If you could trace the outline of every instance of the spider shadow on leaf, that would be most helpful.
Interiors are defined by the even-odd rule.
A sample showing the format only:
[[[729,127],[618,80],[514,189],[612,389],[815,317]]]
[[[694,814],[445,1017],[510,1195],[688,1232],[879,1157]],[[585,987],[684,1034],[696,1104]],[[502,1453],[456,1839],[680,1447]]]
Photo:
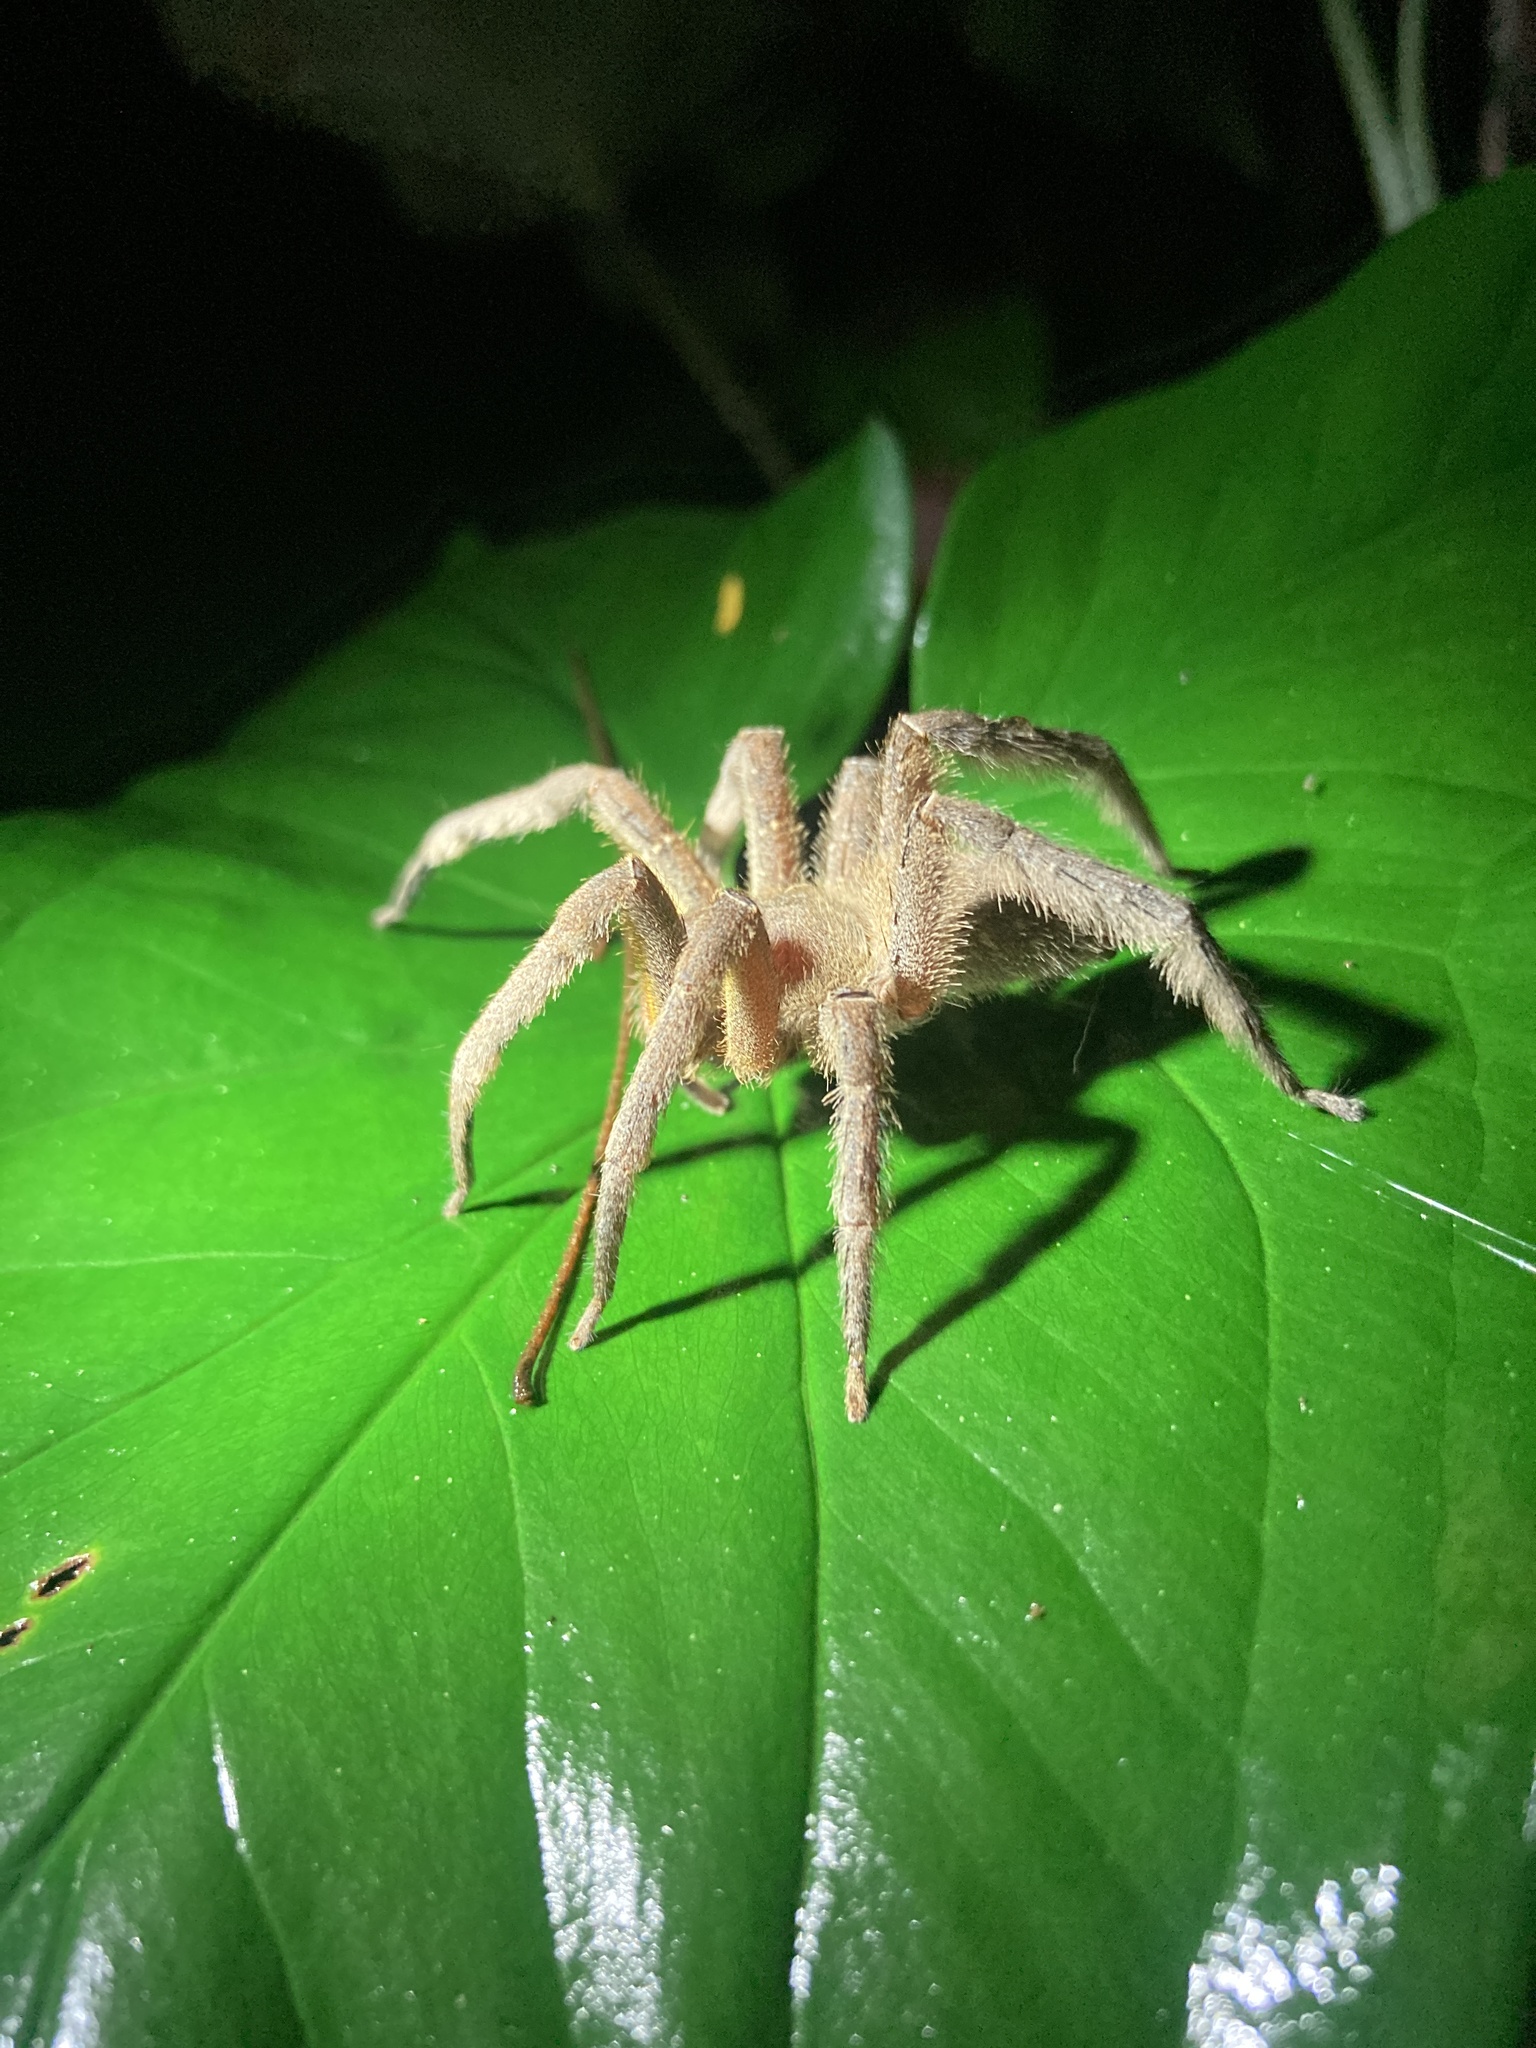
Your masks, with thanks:
[[[871,1400],[878,1398],[897,1370],[961,1319],[999,1294],[1091,1214],[1129,1171],[1141,1140],[1130,1125],[1083,1111],[1078,1098],[1107,1072],[1154,1057],[1206,1029],[1202,1019],[1175,1003],[1142,963],[1131,960],[1059,991],[1033,991],[993,998],[973,1009],[943,1013],[921,1031],[897,1043],[896,1102],[905,1137],[913,1146],[951,1146],[969,1140],[977,1149],[898,1191],[890,1213],[903,1214],[981,1172],[1018,1145],[1045,1143],[1095,1147],[1100,1159],[1062,1200],[1024,1225],[987,1257],[974,1278],[948,1296],[882,1355],[871,1377]],[[1247,970],[1260,993],[1354,1031],[1365,1045],[1350,1071],[1363,1082],[1389,1079],[1417,1062],[1437,1035],[1412,1020],[1298,978]],[[780,1262],[680,1295],[609,1324],[597,1342],[766,1284],[800,1280],[833,1255],[833,1235],[828,1229],[797,1262]],[[708,1153],[777,1144],[766,1132],[714,1139],[658,1160],[651,1170],[664,1172]],[[799,1129],[826,1123],[819,1080],[805,1077]]]
[[[1208,1029],[1202,1017],[1175,1000],[1142,960],[1114,964],[1060,989],[1003,995],[968,1010],[946,1012],[896,1048],[896,1093],[905,1136],[913,1145],[979,1143],[973,1158],[914,1185],[892,1205],[895,1214],[1027,1142],[1097,1146],[1102,1157],[1076,1187],[1051,1210],[1027,1223],[987,1257],[974,1279],[948,1296],[882,1356],[870,1379],[873,1401],[903,1364],[972,1310],[994,1297],[1097,1208],[1128,1171],[1140,1141],[1124,1123],[1083,1112],[1079,1099],[1100,1078],[1117,1068],[1153,1059]],[[1415,1019],[1302,977],[1264,970],[1237,957],[1235,964],[1267,1012],[1289,1008],[1326,1025],[1358,1048],[1347,1065],[1350,1090],[1385,1082],[1412,1068],[1437,1041],[1438,1034]]]
[[[1313,863],[1310,848],[1291,845],[1246,858],[1218,871],[1181,871],[1191,884],[1190,895],[1203,915],[1207,917],[1231,906],[1289,886],[1302,879]]]
[[[577,1195],[579,1189],[559,1184],[532,1189],[518,1194],[495,1198],[475,1205],[475,1212],[502,1209],[513,1211],[531,1208],[562,1208]]]
[[[469,927],[426,923],[418,920],[400,923],[394,928],[401,937],[408,937],[470,941],[531,942],[542,936],[545,926],[487,927]]]
[[[1097,1024],[1110,1029],[1138,994],[1131,984],[1145,977],[1137,962],[1055,992],[1037,990],[991,998],[971,1009],[946,1012],[895,1048],[895,1090],[904,1141],[913,1148],[967,1146],[963,1157],[899,1190],[890,1213],[901,1215],[990,1167],[1015,1148],[1031,1144],[1088,1148],[1099,1156],[1063,1198],[1015,1230],[984,1259],[974,1277],[939,1302],[880,1356],[871,1374],[871,1402],[877,1401],[897,1370],[972,1311],[996,1296],[1095,1211],[1131,1169],[1141,1139],[1122,1121],[1084,1111],[1079,1096],[1118,1056],[1085,1063],[1083,1054]]]

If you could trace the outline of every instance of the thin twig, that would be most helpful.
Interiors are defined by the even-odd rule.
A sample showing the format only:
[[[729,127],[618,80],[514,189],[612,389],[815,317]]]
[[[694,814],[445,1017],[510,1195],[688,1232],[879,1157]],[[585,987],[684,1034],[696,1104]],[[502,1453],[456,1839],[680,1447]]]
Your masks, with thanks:
[[[540,1356],[564,1308],[585,1251],[596,1206],[606,1146],[622,1100],[626,1078],[632,1026],[632,1010],[628,954],[626,946],[624,989],[615,1055],[604,1113],[594,1151],[592,1166],[583,1189],[568,1240],[542,1310],[515,1368],[512,1398],[521,1407],[535,1403],[534,1371]]]
[[[1439,180],[1427,101],[1426,66],[1426,21],[1428,0],[1401,0],[1397,53],[1398,115],[1403,159],[1410,193],[1418,215],[1432,210],[1439,200]]]
[[[761,406],[739,381],[715,340],[689,310],[650,253],[621,228],[610,226],[612,245],[641,309],[666,339],[723,424],[750,457],[772,491],[782,490],[796,478],[796,464]]]
[[[616,751],[596,696],[588,664],[580,649],[572,648],[567,651],[574,695],[586,729],[590,746],[600,764],[606,767],[618,766]]]
[[[536,1400],[534,1377],[537,1363],[566,1304],[589,1238],[599,1190],[602,1159],[623,1096],[632,1031],[632,986],[628,937],[624,939],[624,979],[614,1061],[605,1107],[589,1171],[563,1254],[539,1316],[514,1371],[513,1397],[518,1406],[531,1406]],[[616,753],[596,697],[587,663],[579,650],[571,649],[568,655],[574,693],[593,753],[603,766],[617,766]]]

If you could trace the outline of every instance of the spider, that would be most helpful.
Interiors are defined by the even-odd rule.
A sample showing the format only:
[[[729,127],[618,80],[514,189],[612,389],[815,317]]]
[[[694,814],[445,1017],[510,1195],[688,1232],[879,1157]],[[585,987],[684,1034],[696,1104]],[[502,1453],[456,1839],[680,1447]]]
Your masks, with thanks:
[[[1192,905],[1170,890],[1062,845],[942,786],[947,757],[1082,785],[1161,877],[1175,874],[1143,800],[1115,751],[1100,737],[951,709],[897,714],[878,754],[844,760],[808,853],[781,728],[744,727],[729,744],[695,846],[634,781],[616,768],[583,763],[556,768],[534,783],[447,814],[429,829],[372,922],[382,928],[403,918],[429,873],[489,841],[521,837],[583,812],[624,856],[573,892],[461,1041],[448,1090],[454,1188],[444,1214],[458,1215],[472,1187],[472,1125],[477,1102],[510,1039],[604,948],[616,921],[630,947],[636,1022],[645,1043],[608,1138],[598,1185],[591,1298],[568,1343],[587,1347],[610,1297],[636,1179],[649,1161],[661,1113],[677,1087],[717,1114],[729,1100],[699,1077],[700,1064],[724,1065],[742,1084],[759,1083],[800,1054],[831,1084],[834,1216],[849,1420],[867,1417],[872,1267],[882,1205],[883,1138],[890,1121],[891,1041],[945,1005],[1021,982],[1048,983],[1123,949],[1146,954],[1177,997],[1193,1004],[1288,1097],[1353,1123],[1366,1113],[1356,1098],[1303,1086]],[[746,888],[724,880],[744,828]]]

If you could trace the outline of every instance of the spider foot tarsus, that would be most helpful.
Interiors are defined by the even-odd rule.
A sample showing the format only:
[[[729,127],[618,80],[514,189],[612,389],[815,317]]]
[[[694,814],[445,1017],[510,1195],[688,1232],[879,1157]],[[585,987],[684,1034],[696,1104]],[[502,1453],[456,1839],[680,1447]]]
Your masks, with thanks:
[[[683,1077],[679,1085],[682,1092],[696,1107],[713,1116],[723,1116],[729,1112],[733,1101],[728,1093],[701,1080],[696,1076]]]
[[[374,930],[383,930],[402,923],[419,892],[428,870],[414,859],[402,871],[388,900],[370,912],[369,921]]]
[[[584,1350],[592,1341],[605,1303],[595,1299],[588,1304],[567,1342],[568,1348],[573,1351]]]
[[[869,1387],[865,1361],[861,1358],[849,1358],[845,1374],[845,1411],[849,1422],[860,1423],[867,1419],[869,1411]]]
[[[1308,1105],[1346,1122],[1357,1123],[1364,1121],[1368,1114],[1367,1105],[1358,1098],[1319,1089],[1303,1089],[1301,1099]]]

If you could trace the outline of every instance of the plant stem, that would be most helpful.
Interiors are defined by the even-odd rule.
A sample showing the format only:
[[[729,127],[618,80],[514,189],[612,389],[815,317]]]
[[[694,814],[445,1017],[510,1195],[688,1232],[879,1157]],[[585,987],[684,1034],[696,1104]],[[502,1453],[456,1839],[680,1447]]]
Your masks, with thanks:
[[[632,968],[628,938],[623,939],[624,974],[615,1053],[604,1110],[588,1174],[567,1242],[541,1311],[514,1369],[513,1398],[518,1406],[533,1406],[537,1397],[534,1377],[538,1361],[566,1304],[590,1234],[600,1186],[600,1174],[607,1143],[623,1097],[633,1025]],[[595,758],[604,766],[617,766],[617,757],[583,655],[573,648],[569,653],[573,689]]]
[[[1397,90],[1401,143],[1411,195],[1418,215],[1430,210],[1440,201],[1439,180],[1428,113],[1426,85],[1426,28],[1428,0],[1401,0],[1397,53]]]
[[[613,246],[638,303],[672,348],[725,427],[749,455],[771,490],[780,491],[794,480],[798,468],[761,407],[742,386],[708,331],[693,317],[649,252],[622,230],[610,228]]]
[[[1391,107],[1353,0],[1321,0],[1323,19],[1363,155],[1379,218],[1385,233],[1394,234],[1437,205],[1440,195],[1428,120],[1424,70],[1427,0],[1401,0],[1396,56],[1397,111]]]
[[[534,1376],[538,1360],[565,1306],[587,1243],[599,1193],[601,1168],[607,1143],[623,1097],[627,1073],[632,1017],[630,964],[626,945],[624,982],[616,1049],[607,1098],[589,1172],[565,1248],[538,1319],[516,1364],[512,1395],[518,1406],[532,1406],[537,1399]]]

